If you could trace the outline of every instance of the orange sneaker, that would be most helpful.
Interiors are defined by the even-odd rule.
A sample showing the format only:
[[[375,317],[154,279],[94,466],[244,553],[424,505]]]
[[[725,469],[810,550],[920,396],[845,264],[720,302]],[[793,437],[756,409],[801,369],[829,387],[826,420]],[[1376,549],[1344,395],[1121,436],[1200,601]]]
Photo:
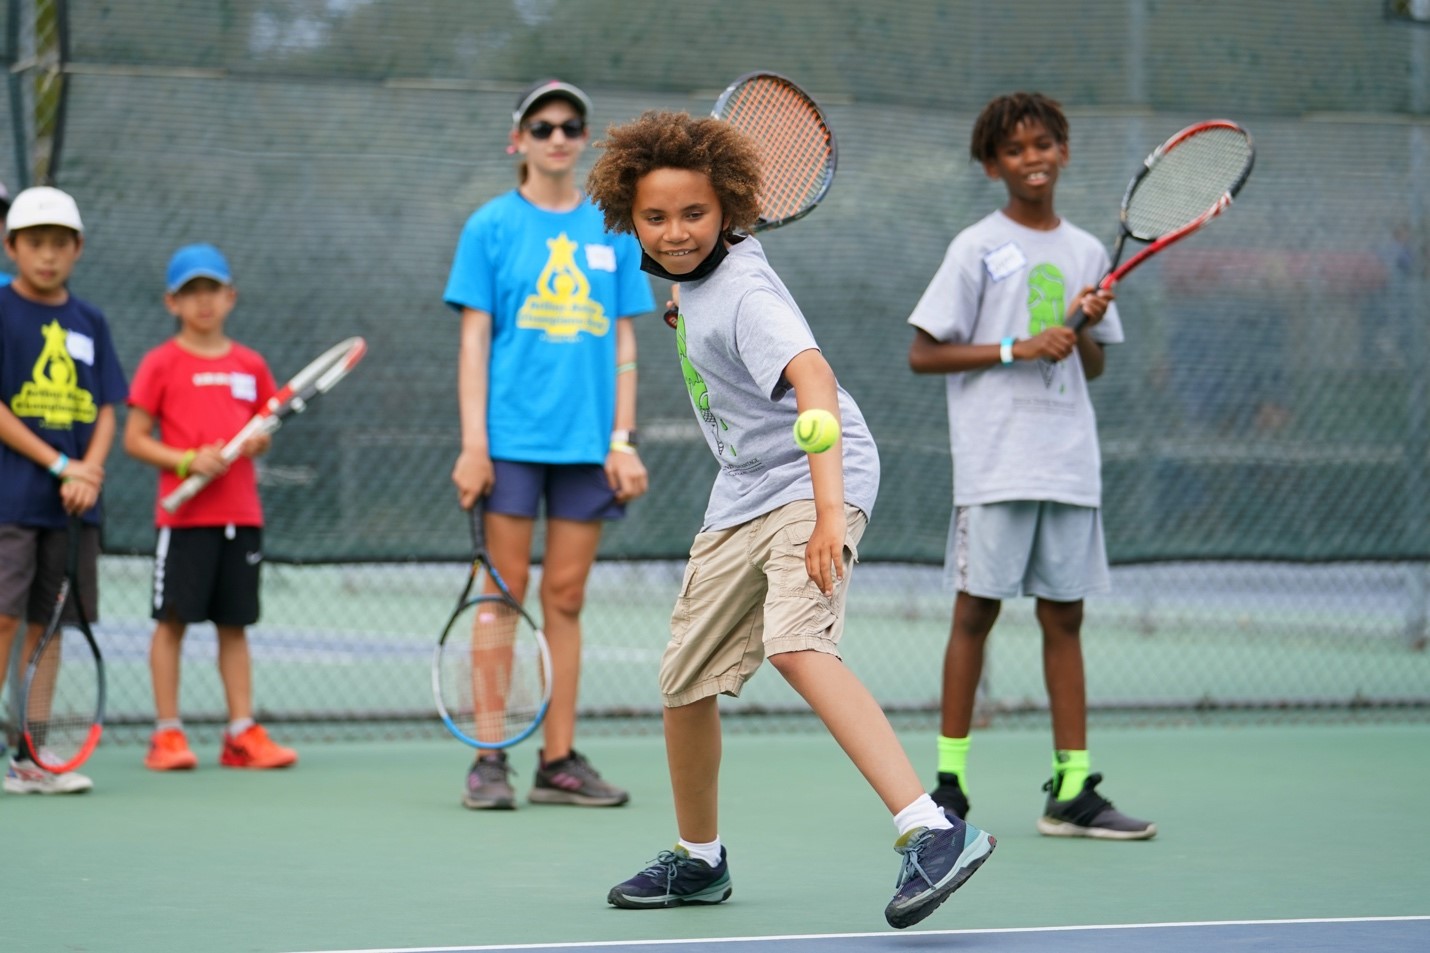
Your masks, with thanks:
[[[171,728],[153,732],[149,750],[143,762],[148,769],[157,771],[186,770],[196,768],[198,759],[189,747],[185,734],[181,729]]]
[[[270,739],[262,726],[255,724],[241,732],[235,739],[225,732],[220,760],[221,766],[255,769],[266,769],[287,767],[295,763],[299,757],[294,750],[278,745]]]

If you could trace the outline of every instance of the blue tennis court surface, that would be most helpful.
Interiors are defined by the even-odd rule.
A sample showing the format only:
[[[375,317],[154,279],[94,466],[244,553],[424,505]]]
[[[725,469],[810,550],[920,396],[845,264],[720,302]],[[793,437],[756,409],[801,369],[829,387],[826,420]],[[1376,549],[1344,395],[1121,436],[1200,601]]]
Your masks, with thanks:
[[[1142,953],[1206,953],[1210,951],[1245,951],[1249,953],[1421,953],[1430,949],[1430,916],[1102,925],[1094,926],[872,933],[678,940],[484,946],[395,948],[337,951],[311,951],[307,953],[494,953],[500,951],[632,950],[641,953],[679,953],[695,946],[717,953],[713,948],[729,946],[732,953],[893,953],[929,950],[984,951],[988,953]]]

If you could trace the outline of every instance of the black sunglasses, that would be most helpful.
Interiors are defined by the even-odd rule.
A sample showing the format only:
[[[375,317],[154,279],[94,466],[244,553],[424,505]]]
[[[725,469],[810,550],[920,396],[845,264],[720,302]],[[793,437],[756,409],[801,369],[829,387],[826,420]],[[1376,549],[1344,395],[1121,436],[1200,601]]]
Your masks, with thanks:
[[[587,129],[584,119],[571,119],[559,124],[539,120],[526,124],[524,128],[534,139],[543,141],[549,139],[553,134],[555,130],[559,128],[568,140],[575,139],[583,135]]]

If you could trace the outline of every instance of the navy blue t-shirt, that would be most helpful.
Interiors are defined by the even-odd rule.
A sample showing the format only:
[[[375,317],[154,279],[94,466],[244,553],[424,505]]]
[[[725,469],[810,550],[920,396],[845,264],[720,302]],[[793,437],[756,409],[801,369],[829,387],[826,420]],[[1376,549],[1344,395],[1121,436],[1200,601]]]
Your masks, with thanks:
[[[90,442],[100,408],[125,402],[128,388],[105,318],[97,308],[71,295],[64,305],[37,304],[20,296],[11,286],[0,286],[0,396],[8,410],[49,445],[73,459],[81,459]],[[57,479],[43,467],[0,442],[0,523],[63,529],[67,518],[60,501]],[[99,505],[85,514],[86,522],[99,523]]]

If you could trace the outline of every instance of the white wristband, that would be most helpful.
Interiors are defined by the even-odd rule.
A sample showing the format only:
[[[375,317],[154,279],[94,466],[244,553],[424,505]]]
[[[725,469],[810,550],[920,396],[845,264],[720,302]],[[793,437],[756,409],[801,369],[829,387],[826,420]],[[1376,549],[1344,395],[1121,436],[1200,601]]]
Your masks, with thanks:
[[[65,453],[61,453],[56,459],[48,468],[49,472],[57,477],[61,475],[70,462],[70,458]]]
[[[1011,365],[1014,361],[1013,348],[1014,338],[1010,337],[1006,337],[1001,341],[999,353],[1002,365]]]

